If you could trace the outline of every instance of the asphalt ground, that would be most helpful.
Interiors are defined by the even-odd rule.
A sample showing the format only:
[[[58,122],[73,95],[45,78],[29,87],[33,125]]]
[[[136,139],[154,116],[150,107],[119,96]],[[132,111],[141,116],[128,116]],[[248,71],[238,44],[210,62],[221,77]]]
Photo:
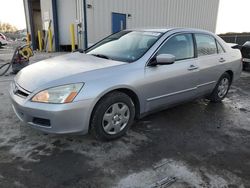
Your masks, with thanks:
[[[234,83],[229,92],[228,96],[222,103],[214,104],[204,99],[191,102],[150,115],[137,122],[132,126],[127,135],[117,141],[105,142],[96,141],[91,135],[57,135],[45,134],[22,124],[15,115],[12,109],[8,93],[9,85],[14,76],[10,75],[0,77],[0,187],[6,188],[19,187],[32,187],[42,188],[51,187],[55,188],[74,187],[124,187],[128,188],[137,187],[161,187],[203,187],[228,188],[250,187],[250,72],[243,72],[240,80]],[[0,49],[0,63],[7,62],[13,49]],[[52,54],[36,53],[32,60],[34,62],[50,57]]]

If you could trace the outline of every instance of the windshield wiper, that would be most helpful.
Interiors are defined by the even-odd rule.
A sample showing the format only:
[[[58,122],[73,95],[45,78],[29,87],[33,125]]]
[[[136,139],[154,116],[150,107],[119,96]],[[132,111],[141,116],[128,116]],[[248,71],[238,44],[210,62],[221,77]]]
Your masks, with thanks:
[[[86,51],[82,49],[77,49],[72,52],[75,52],[84,53]]]
[[[100,54],[91,54],[91,55],[102,58],[107,59],[112,59],[106,55]]]

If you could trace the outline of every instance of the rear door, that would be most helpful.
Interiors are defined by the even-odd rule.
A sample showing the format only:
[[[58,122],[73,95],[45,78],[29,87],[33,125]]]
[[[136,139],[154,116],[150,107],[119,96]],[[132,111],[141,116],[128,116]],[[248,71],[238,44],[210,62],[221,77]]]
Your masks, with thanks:
[[[194,46],[192,34],[185,33],[183,34],[178,34],[171,37],[163,44],[155,55],[156,56],[160,54],[171,54],[175,56],[176,60],[173,64],[167,65],[147,66],[145,70],[145,78],[147,83],[144,87],[144,92],[146,99],[146,107],[145,111],[149,111],[161,107],[166,107],[172,104],[176,104],[176,103],[191,99],[196,97],[196,92],[198,81],[197,73],[198,69],[196,62],[194,50]]]
[[[197,90],[197,94],[200,96],[210,93],[214,88],[218,80],[222,74],[224,70],[224,65],[227,61],[226,55],[224,50],[222,47],[216,40],[212,35],[206,34],[195,34],[195,38],[197,50],[197,62],[199,69],[199,82]]]

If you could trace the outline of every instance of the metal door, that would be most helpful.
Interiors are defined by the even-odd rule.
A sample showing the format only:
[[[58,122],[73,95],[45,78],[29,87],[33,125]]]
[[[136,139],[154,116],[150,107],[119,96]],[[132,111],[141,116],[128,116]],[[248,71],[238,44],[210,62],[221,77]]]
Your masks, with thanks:
[[[112,13],[112,33],[115,33],[120,31],[126,29],[126,14],[116,13]]]

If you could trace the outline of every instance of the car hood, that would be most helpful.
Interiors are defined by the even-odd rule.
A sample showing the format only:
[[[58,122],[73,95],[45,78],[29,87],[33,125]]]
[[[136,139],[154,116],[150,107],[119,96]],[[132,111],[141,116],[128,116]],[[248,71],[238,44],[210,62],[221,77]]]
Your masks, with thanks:
[[[20,71],[16,76],[15,81],[24,89],[31,92],[35,90],[48,83],[68,77],[72,77],[72,76],[87,72],[105,68],[110,67],[117,66],[126,63],[122,62],[116,61],[100,58],[90,55],[80,53],[76,52],[77,53],[73,53],[60,56],[41,61],[28,66]]]

